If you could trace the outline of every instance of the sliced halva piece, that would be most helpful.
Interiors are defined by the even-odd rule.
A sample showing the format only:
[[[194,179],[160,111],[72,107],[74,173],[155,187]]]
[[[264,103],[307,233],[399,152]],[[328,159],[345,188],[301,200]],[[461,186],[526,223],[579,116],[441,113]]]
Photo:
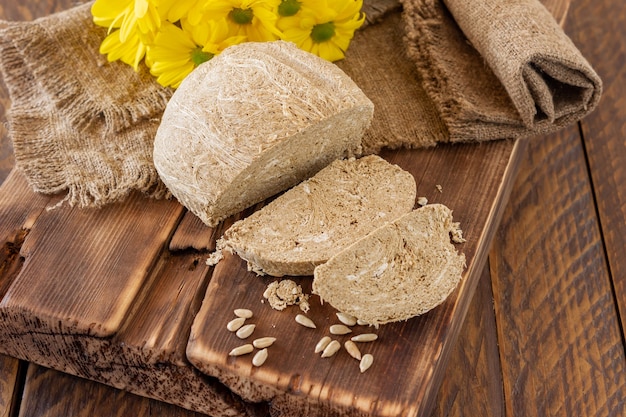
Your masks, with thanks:
[[[432,204],[417,209],[382,227],[362,238],[331,258],[328,262],[317,267],[314,272],[313,292],[340,311],[350,314],[373,325],[404,320],[425,313],[443,302],[459,283],[465,264],[465,256],[457,251],[451,240],[450,234],[458,229],[458,224],[454,224],[451,210],[442,204]]]
[[[410,173],[376,155],[371,155],[358,159],[337,160],[314,176],[291,189],[248,217],[233,224],[225,233],[219,246],[237,254],[248,262],[248,268],[258,273],[276,276],[291,275],[312,275],[315,267],[325,262],[333,255],[376,228],[412,210],[415,203],[416,185],[414,178]]]

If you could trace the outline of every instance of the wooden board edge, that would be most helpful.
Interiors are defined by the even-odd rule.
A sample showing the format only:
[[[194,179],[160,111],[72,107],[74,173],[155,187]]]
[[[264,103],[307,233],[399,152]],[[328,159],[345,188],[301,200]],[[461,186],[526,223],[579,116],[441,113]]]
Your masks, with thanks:
[[[516,140],[495,200],[490,210],[487,222],[488,226],[484,228],[484,234],[480,239],[480,244],[466,273],[466,277],[473,279],[464,279],[461,285],[465,287],[462,291],[466,292],[465,296],[456,298],[449,334],[445,339],[438,362],[423,400],[419,405],[417,417],[430,417],[437,397],[453,347],[456,342],[477,286],[487,261],[489,251],[506,206],[521,164],[522,158],[528,145],[527,140],[523,139]]]
[[[216,417],[246,417],[246,404],[215,379],[208,377],[189,365],[183,366],[166,362],[160,362],[151,364],[139,363],[134,359],[138,353],[132,351],[135,347],[126,347],[111,340],[85,337],[80,339],[49,334],[12,334],[16,330],[0,321],[0,353],[18,359],[130,392],[137,395],[173,404],[189,410],[196,411]]]

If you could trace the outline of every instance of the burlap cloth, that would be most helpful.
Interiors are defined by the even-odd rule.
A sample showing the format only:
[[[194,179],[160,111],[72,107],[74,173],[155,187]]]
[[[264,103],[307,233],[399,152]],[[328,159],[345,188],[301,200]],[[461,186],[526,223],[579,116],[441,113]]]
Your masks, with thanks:
[[[344,60],[337,64],[351,76],[376,105],[374,120],[364,139],[366,153],[378,152],[383,147],[427,147],[442,142],[477,141],[534,136],[555,130],[580,119],[595,108],[601,95],[601,81],[592,68],[538,0],[444,0],[401,0],[401,7],[396,0],[366,1],[370,24],[357,33]],[[152,163],[152,141],[163,110],[171,94],[171,90],[160,87],[143,67],[138,74],[125,64],[108,62],[97,50],[107,30],[93,26],[88,3],[64,12],[31,22],[0,22],[0,68],[12,102],[9,117],[9,133],[13,142],[17,164],[37,192],[52,193],[68,190],[66,200],[81,207],[98,206],[123,199],[131,190],[140,190],[153,197],[162,197],[168,193],[160,181]]]
[[[81,207],[98,206],[123,199],[133,190],[140,190],[151,196],[164,197],[168,191],[160,181],[152,161],[153,139],[164,108],[172,92],[159,86],[144,67],[138,74],[130,67],[119,62],[109,63],[97,50],[107,31],[91,23],[90,4],[85,4],[32,22],[0,22],[0,68],[11,99],[9,115],[9,134],[12,140],[17,165],[24,173],[34,190],[45,193],[55,193],[68,190],[66,200]]]

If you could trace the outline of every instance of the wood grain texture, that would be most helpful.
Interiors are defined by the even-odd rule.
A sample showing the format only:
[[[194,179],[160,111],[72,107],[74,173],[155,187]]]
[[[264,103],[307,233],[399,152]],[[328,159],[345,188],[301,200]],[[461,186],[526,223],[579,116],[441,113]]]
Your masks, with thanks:
[[[170,251],[180,251],[192,249],[198,251],[210,251],[215,250],[215,245],[216,237],[220,236],[219,231],[219,225],[215,228],[208,227],[196,216],[190,212],[186,212],[181,222],[174,233],[168,247]]]
[[[601,237],[578,128],[575,126],[530,145],[501,224],[490,258],[490,263],[503,377],[506,417],[591,415],[596,416],[626,415],[626,359]]]
[[[93,245],[69,244],[68,250],[56,252],[62,263],[80,262],[73,268],[82,268],[85,283],[93,286],[105,281],[111,285],[103,292],[66,285],[67,276],[53,272],[42,283],[55,284],[63,288],[58,298],[66,301],[68,292],[76,288],[73,304],[58,306],[58,310],[74,316],[57,315],[58,324],[40,313],[47,303],[33,305],[32,299],[24,298],[20,304],[11,294],[29,290],[38,292],[35,273],[31,279],[32,285],[26,286],[21,281],[30,256],[37,252],[37,243],[22,252],[26,260],[14,268],[16,274],[1,276],[0,288],[9,288],[2,300],[2,319],[0,323],[0,350],[11,355],[153,398],[159,399],[217,416],[246,416],[246,406],[223,386],[193,369],[185,359],[184,353],[191,323],[205,290],[209,269],[203,260],[192,254],[171,256],[164,252],[167,237],[171,234],[181,209],[176,203],[151,201],[148,205],[144,197],[136,196],[137,201],[110,208],[110,215],[105,211],[80,211],[78,218],[94,216],[107,221],[99,227],[96,219],[87,223],[103,234],[89,238]],[[39,214],[36,220],[28,220],[36,215],[16,217],[17,230],[27,227],[40,228],[46,239],[59,239],[67,229],[55,225],[70,227],[73,209],[58,208],[49,212],[42,211],[42,204],[27,186],[20,175],[12,175],[3,185],[0,192],[10,190],[32,202],[34,208],[30,208],[21,200],[23,212]],[[123,318],[111,337],[100,337],[88,328],[96,324],[101,310],[90,308],[128,297],[135,303],[113,310]],[[76,253],[99,245],[109,248],[118,247],[119,252],[104,258],[114,260],[113,265],[136,265],[125,272],[112,269],[105,273],[96,273],[102,269],[97,257],[75,258]],[[148,230],[151,237],[146,244],[145,231],[125,235],[140,223],[150,219]],[[75,229],[69,236],[80,242],[89,234]],[[141,284],[127,285],[126,279],[134,279],[132,272],[141,273]],[[45,217],[58,215],[67,210],[61,221]],[[161,213],[144,217],[146,208]],[[139,295],[114,293],[130,289]],[[106,233],[112,233],[117,244],[112,244]],[[168,221],[154,221],[162,215],[167,215]],[[173,211],[163,207],[164,203],[176,207]],[[57,299],[52,297],[48,309]],[[35,229],[35,242],[40,242]],[[125,231],[116,237],[116,230]],[[107,273],[113,273],[113,278],[107,278]],[[123,281],[113,286],[117,278]]]
[[[165,251],[167,240],[176,224],[182,210],[176,202],[152,201],[147,205],[145,198],[137,195],[125,204],[102,210],[78,211],[65,207],[45,211],[49,198],[34,194],[17,171],[0,187],[0,196],[7,192],[20,198],[3,198],[0,212],[7,221],[2,223],[3,236],[9,249],[8,266],[0,277],[0,287],[3,291],[0,326],[0,350],[13,356],[138,393],[142,395],[171,402],[218,416],[245,416],[245,405],[220,384],[194,370],[183,357],[192,320],[205,289],[209,268],[195,255],[169,256]],[[56,251],[53,259],[73,266],[67,269],[72,274],[62,274],[63,267],[51,266],[46,280],[38,280],[36,269],[29,278],[28,261],[39,249],[41,239],[50,241],[42,246],[52,248],[56,242],[67,250]],[[134,302],[111,311],[124,320],[114,325],[115,334],[99,338],[94,328],[106,307],[126,298]],[[27,294],[29,290],[44,296],[52,292],[53,297],[43,299],[36,305],[31,297],[15,298],[12,294]],[[8,240],[20,230],[24,236],[32,228],[33,241],[14,237],[15,247],[11,247]],[[99,254],[98,244],[109,254],[100,259],[96,256],[76,255],[91,250]],[[77,269],[83,281],[68,286],[69,278]],[[40,313],[46,308],[57,316],[55,320]],[[96,235],[83,231],[83,224],[90,224]],[[42,290],[39,284],[59,286],[49,290]],[[96,290],[103,282],[109,284],[101,293]],[[80,220],[77,230],[72,230],[72,222]],[[57,309],[61,314],[54,313],[54,302],[61,302]],[[116,265],[132,266],[120,271]]]
[[[0,355],[0,417],[11,417],[15,415],[16,408],[19,403],[18,393],[19,391],[19,371],[20,365],[18,360],[4,355]]]
[[[626,10],[620,2],[602,2],[580,1],[572,12],[566,28],[582,51],[595,66],[604,83],[604,91],[600,108],[582,121],[582,129],[595,196],[611,274],[615,287],[617,300],[621,314],[622,325],[626,325],[626,259],[623,254],[626,243],[626,166],[626,48],[624,41],[626,37]]]
[[[481,280],[463,328],[449,362],[437,399],[437,404],[431,417],[445,416],[450,417],[477,416],[511,416],[505,410],[503,386],[503,376],[500,363],[501,359],[495,327],[495,323],[503,310],[498,310],[498,317],[494,314],[491,288],[483,289],[483,283],[491,284],[491,273],[487,270],[488,277]],[[561,26],[570,21],[567,17],[570,7],[578,10],[579,4],[572,6],[569,0],[543,2]],[[481,296],[490,298],[482,316],[478,317],[477,306],[481,301]],[[530,379],[538,370],[531,362],[526,369],[523,377]],[[597,43],[592,43],[592,48],[601,61],[606,54],[604,49],[596,47]],[[493,247],[507,247],[508,242],[496,237]],[[524,328],[516,331],[522,334],[533,329],[534,323],[524,323]],[[504,218],[516,212],[514,199],[505,213]],[[581,48],[577,31],[567,30]],[[532,164],[526,161],[522,170],[532,169]],[[518,195],[518,185],[514,185],[512,195]],[[594,25],[598,33],[604,33],[600,25]],[[533,389],[520,386],[519,389],[529,391]],[[526,416],[523,411],[512,415]],[[548,138],[536,138],[536,140],[552,140]],[[503,291],[508,292],[508,288],[500,286]],[[588,51],[583,48],[583,54],[587,55]],[[565,416],[565,412],[556,415]],[[513,309],[513,315],[518,313]],[[604,14],[599,12],[598,17]],[[542,176],[537,176],[538,181]],[[566,29],[572,26],[568,24]]]
[[[138,363],[151,363],[156,364],[165,362],[174,363],[180,366],[188,366],[185,356],[185,347],[192,321],[200,307],[205,290],[211,275],[211,268],[206,265],[206,254],[190,254],[172,255],[165,253],[159,260],[150,289],[144,292],[142,299],[137,301],[125,322],[125,326],[115,337],[124,342],[126,349],[135,349]]]
[[[476,293],[471,303],[462,329],[451,353],[431,417],[445,416],[452,417],[474,416],[489,417],[504,417],[504,398],[502,386],[502,376],[493,308],[493,299],[489,269],[486,265],[479,282]]]
[[[24,241],[19,254],[24,258],[23,267],[0,303],[3,319],[17,322],[23,320],[25,327],[36,330],[30,326],[35,320],[38,324],[37,330],[79,334],[90,334],[101,337],[109,336],[118,331],[122,321],[145,280],[156,256],[164,247],[183,211],[182,207],[174,201],[151,201],[148,205],[145,197],[136,194],[124,203],[94,210],[83,210],[65,205],[51,210],[44,210],[37,219],[37,227],[32,229]],[[41,279],[42,271],[45,275],[45,279]]]
[[[234,222],[260,208],[265,202],[261,202],[252,207],[247,209],[224,220],[214,227],[208,227],[196,216],[190,212],[186,212],[182,220],[176,229],[169,243],[169,250],[173,252],[185,251],[208,252],[214,251],[216,246],[216,240],[221,237],[224,231],[230,227]]]
[[[246,270],[245,262],[236,256],[228,255],[216,266],[202,307],[195,319],[187,351],[188,359],[202,371],[219,379],[235,392],[250,401],[271,401],[272,413],[323,415],[336,412],[348,415],[412,416],[429,415],[440,379],[443,375],[441,371],[458,332],[473,292],[480,276],[490,241],[489,234],[497,220],[508,190],[507,178],[512,178],[520,148],[512,142],[501,141],[479,146],[465,145],[441,146],[435,150],[393,151],[382,155],[413,174],[418,184],[418,195],[426,196],[430,202],[446,204],[458,213],[454,220],[460,221],[468,242],[458,247],[467,255],[468,268],[458,289],[443,305],[423,316],[404,322],[385,325],[378,330],[379,340],[362,348],[374,355],[376,364],[361,376],[356,362],[344,352],[330,359],[323,360],[312,355],[314,346],[336,321],[334,309],[329,305],[320,305],[318,296],[311,296],[311,310],[308,314],[320,328],[315,331],[301,327],[293,321],[299,309],[291,306],[287,311],[279,312],[262,303],[262,295],[271,278],[260,278]],[[243,342],[225,329],[236,308],[249,308],[255,312],[255,337],[272,336],[280,340],[269,349],[270,358],[262,368],[252,367],[249,357],[235,358],[227,356],[229,351]],[[310,294],[311,278],[293,278]],[[447,166],[456,166],[454,172],[443,168]]]
[[[31,192],[24,176],[17,171],[12,171],[8,178],[0,187],[0,227],[0,240],[2,244],[0,252],[0,297],[3,297],[22,267],[23,259],[20,254],[21,247],[27,235],[38,217],[50,201],[50,197],[36,194]]]
[[[129,416],[140,417],[157,416],[180,417],[201,417],[202,414],[189,411],[173,405],[134,395],[124,391],[112,389],[101,384],[89,381],[32,364],[29,368],[27,376],[20,416],[77,417],[125,417]]]
[[[38,215],[50,199],[50,197],[28,193],[23,195],[18,192],[26,186],[26,181],[23,176],[13,169],[15,165],[15,159],[12,152],[12,146],[6,125],[7,117],[7,109],[11,108],[7,89],[0,77],[0,184],[4,184],[8,177],[14,176],[16,179],[10,187],[0,187],[0,196],[5,192],[15,197],[9,205],[6,198],[0,197],[0,241],[4,242],[0,254],[0,274],[3,278],[0,282],[0,298],[4,295],[10,283],[21,267],[21,261],[19,257],[19,248],[29,229]],[[0,354],[0,417],[11,417],[15,416],[22,400],[17,396],[22,382],[19,380],[20,360]],[[49,2],[38,2],[37,7],[20,5],[16,1],[9,4],[0,4],[0,19],[11,20],[30,20],[34,18],[47,15],[55,11],[55,7]],[[24,210],[25,206],[31,210]]]

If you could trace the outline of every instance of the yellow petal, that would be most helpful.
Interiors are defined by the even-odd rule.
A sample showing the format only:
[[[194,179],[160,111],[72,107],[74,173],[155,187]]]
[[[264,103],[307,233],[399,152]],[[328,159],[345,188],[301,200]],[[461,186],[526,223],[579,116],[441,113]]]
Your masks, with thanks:
[[[91,8],[91,13],[95,24],[109,28],[113,22],[131,5],[133,0],[96,0]]]

